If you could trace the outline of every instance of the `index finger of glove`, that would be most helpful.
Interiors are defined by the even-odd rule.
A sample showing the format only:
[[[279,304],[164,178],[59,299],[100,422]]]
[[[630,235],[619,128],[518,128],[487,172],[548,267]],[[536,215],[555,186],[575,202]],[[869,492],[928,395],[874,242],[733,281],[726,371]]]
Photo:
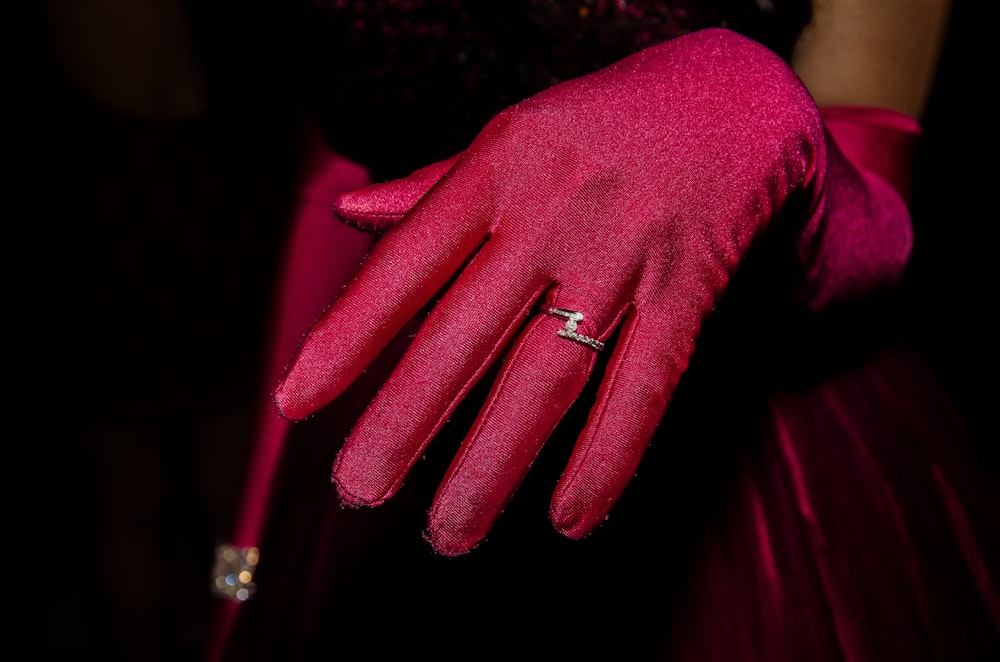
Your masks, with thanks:
[[[399,332],[408,321],[416,315],[460,268],[481,243],[486,235],[485,224],[476,222],[476,210],[463,207],[437,189],[419,204],[406,219],[379,241],[353,281],[310,329],[275,392],[275,402],[282,415],[293,420],[299,420],[317,411],[343,392]]]

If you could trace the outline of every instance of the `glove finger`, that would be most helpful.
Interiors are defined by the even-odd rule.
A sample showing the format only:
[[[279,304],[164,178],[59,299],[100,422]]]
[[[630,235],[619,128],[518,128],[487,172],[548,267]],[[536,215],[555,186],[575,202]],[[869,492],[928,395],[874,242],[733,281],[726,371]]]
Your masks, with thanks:
[[[332,211],[337,218],[348,224],[369,232],[385,232],[399,223],[402,219],[461,158],[461,153],[448,159],[420,168],[407,177],[384,183],[373,184],[344,193],[334,199]]]
[[[550,507],[550,516],[555,528],[568,538],[577,539],[588,534],[604,520],[632,478],[656,428],[664,417],[670,399],[693,350],[692,316],[679,316],[666,325],[660,317],[633,312],[623,326],[586,424],[575,446],[566,470],[557,485]]]
[[[351,505],[377,505],[393,495],[414,463],[460,402],[514,336],[550,282],[543,276],[519,278],[511,266],[508,253],[488,241],[427,317],[396,368],[358,422],[338,455],[333,468],[333,478],[343,501]],[[504,282],[508,285],[498,294],[497,282]]]
[[[417,314],[459,269],[482,242],[486,234],[485,225],[458,205],[431,204],[436,196],[431,195],[410,214],[405,221],[378,242],[354,279],[308,332],[274,394],[275,403],[281,415],[293,420],[301,419],[325,406],[345,390],[399,332],[406,323]]]
[[[430,510],[426,538],[438,553],[450,556],[466,553],[480,543],[510,500],[546,441],[582,390],[596,363],[597,352],[591,347],[559,336],[558,331],[564,328],[565,320],[548,315],[539,315],[530,322],[507,359],[477,419],[448,470]]]

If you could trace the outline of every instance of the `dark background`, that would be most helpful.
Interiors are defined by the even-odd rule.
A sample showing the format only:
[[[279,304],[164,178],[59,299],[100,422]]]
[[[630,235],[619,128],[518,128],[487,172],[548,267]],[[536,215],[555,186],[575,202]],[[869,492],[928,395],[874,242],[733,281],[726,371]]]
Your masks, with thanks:
[[[229,533],[250,442],[267,307],[291,206],[305,110],[300,62],[289,14],[249,3],[219,2],[190,14],[195,52],[193,86],[171,87],[172,75],[163,72],[167,103],[154,92],[110,93],[131,80],[127,71],[107,75],[105,88],[74,73],[80,51],[102,56],[101,45],[139,33],[126,11],[120,23],[94,24],[91,41],[64,52],[64,21],[83,21],[67,2],[52,1],[26,13],[22,49],[12,61],[16,86],[7,103],[15,119],[7,126],[15,149],[4,244],[8,342],[10,498],[17,534],[8,541],[17,559],[8,570],[30,598],[16,615],[40,659],[74,659],[91,652],[106,660],[184,660],[196,658],[212,599],[207,588],[213,547]],[[914,201],[915,253],[901,291],[901,317],[968,421],[984,465],[996,471],[998,342],[995,321],[995,153],[991,132],[994,59],[986,53],[987,27],[971,1],[958,0],[919,147]],[[123,64],[109,55],[108,72]]]

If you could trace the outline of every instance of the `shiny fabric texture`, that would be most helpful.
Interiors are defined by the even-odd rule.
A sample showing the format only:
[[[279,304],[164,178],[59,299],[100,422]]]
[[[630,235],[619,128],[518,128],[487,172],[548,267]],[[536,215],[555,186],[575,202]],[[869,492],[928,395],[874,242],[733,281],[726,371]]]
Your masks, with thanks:
[[[998,551],[996,485],[983,483],[959,419],[911,347],[903,344],[888,347],[818,381],[784,386],[765,398],[721,382],[728,370],[696,360],[642,466],[612,519],[585,540],[569,541],[555,533],[531,501],[552,490],[540,471],[530,475],[487,545],[457,559],[435,555],[413,533],[413,524],[424,512],[446,458],[430,449],[397,497],[376,510],[343,509],[325,477],[337,444],[378,384],[354,385],[342,402],[289,429],[264,538],[258,593],[246,604],[219,604],[233,615],[232,629],[219,637],[213,660],[322,660],[362,649],[373,656],[404,657],[425,646],[441,660],[463,660],[479,651],[515,658],[529,648],[537,654],[578,659],[675,660],[697,662],[830,660],[873,661],[991,660],[1000,655],[1000,612],[996,588]],[[536,464],[552,471],[562,459],[546,448]],[[457,432],[446,429],[437,441],[449,447],[457,441]],[[459,431],[473,418],[460,410],[452,422]],[[376,622],[385,636],[358,638]],[[570,430],[582,420],[578,410],[566,416]],[[700,345],[716,349],[714,335]]]
[[[960,419],[941,403],[948,402],[909,344],[902,344],[877,353],[870,360],[807,389],[780,389],[769,399],[764,424],[765,443],[742,456],[728,489],[731,496],[706,528],[705,546],[692,560],[681,602],[663,660],[988,660],[1000,655],[1000,602],[996,583],[998,540],[992,524],[998,521],[996,489],[971,467],[975,461]]]
[[[356,164],[329,150],[314,131],[310,135],[292,224],[284,251],[283,263],[271,308],[268,347],[251,456],[248,463],[238,515],[227,543],[239,547],[256,547],[264,537],[276,493],[280,491],[276,481],[291,423],[274,409],[272,396],[273,386],[286,369],[289,357],[320,311],[343,290],[374,243],[375,237],[342,224],[330,222],[329,207],[338,194],[369,183],[367,172]],[[206,660],[221,655],[239,612],[240,602],[220,600],[212,617],[211,633],[205,651]]]
[[[911,236],[905,203],[885,178],[853,166],[827,137],[819,110],[787,64],[762,46],[729,30],[708,28],[647,49],[597,73],[556,86],[498,115],[463,154],[401,182],[376,185],[342,196],[336,210],[351,223],[380,229],[403,217],[376,245],[370,262],[308,334],[274,396],[283,415],[296,421],[312,414],[340,395],[419,311],[433,301],[433,308],[401,361],[347,439],[334,464],[333,478],[345,504],[375,506],[394,496],[407,475],[460,402],[494,365],[502,364],[480,414],[443,479],[430,509],[425,536],[438,553],[458,556],[478,546],[507,505],[550,435],[582,392],[596,365],[595,351],[556,336],[563,321],[537,312],[541,303],[584,313],[580,332],[609,343],[610,356],[595,403],[552,496],[549,511],[554,527],[568,538],[583,538],[605,520],[635,472],[687,366],[701,327],[756,238],[774,221],[795,235],[809,301],[815,309],[855,300],[895,284],[909,255]]]
[[[255,488],[249,491],[241,509],[241,519],[231,542],[239,546],[254,545],[259,539],[273,472],[282,448],[281,444],[290,422],[279,415],[272,405],[272,388],[287,368],[287,362],[319,311],[336,298],[354,275],[358,265],[374,244],[374,237],[330,221],[329,208],[339,193],[368,184],[365,170],[323,147],[321,141],[314,139],[309,142],[310,148],[298,193],[299,207],[294,213],[296,219],[289,237],[278,287],[279,292],[295,292],[295,297],[281,296],[272,305],[272,327],[269,331],[271,354],[266,370],[258,426],[258,438],[254,446],[256,456],[250,463],[250,474],[247,482]],[[338,260],[329,260],[331,253],[339,256]]]
[[[816,215],[797,239],[797,251],[803,270],[803,297],[812,309],[818,310],[882,295],[894,288],[904,273],[913,245],[913,230],[908,210],[910,171],[920,129],[916,120],[900,112],[864,107],[827,107],[820,110],[828,136],[827,184],[822,197],[822,212]]]
[[[439,660],[534,655],[579,659],[667,660],[684,662],[913,661],[972,661],[1000,659],[1000,600],[996,594],[1000,545],[997,485],[984,482],[961,419],[916,350],[904,342],[885,342],[880,325],[862,316],[859,329],[795,328],[802,350],[767,338],[787,320],[758,305],[751,255],[704,326],[692,362],[640,466],[611,518],[584,540],[570,541],[555,532],[536,505],[547,496],[595,396],[594,378],[558,426],[490,536],[476,552],[455,558],[434,554],[414,533],[447,466],[486,397],[485,378],[455,412],[408,476],[405,488],[377,509],[344,508],[329,484],[329,468],[341,443],[406,349],[417,326],[404,327],[373,365],[330,406],[293,425],[277,416],[267,393],[265,415],[282,423],[260,432],[257,442],[266,446],[249,474],[238,542],[262,547],[257,594],[246,603],[219,602],[207,660],[325,660],[358,650],[375,657],[406,657],[426,648]],[[319,149],[313,203],[302,205],[289,251],[289,277],[283,280],[270,363],[275,378],[298,337],[359,266],[373,238],[330,222],[325,191],[353,190],[362,172],[336,155]],[[854,165],[908,190],[910,154],[916,135],[913,120],[875,109],[822,109],[829,132]],[[397,187],[380,208],[407,211],[449,164],[406,195]],[[604,371],[607,352],[599,354],[595,377]],[[385,231],[399,219],[383,215]],[[808,256],[794,255],[796,265],[808,265]],[[361,638],[376,623],[380,635]]]

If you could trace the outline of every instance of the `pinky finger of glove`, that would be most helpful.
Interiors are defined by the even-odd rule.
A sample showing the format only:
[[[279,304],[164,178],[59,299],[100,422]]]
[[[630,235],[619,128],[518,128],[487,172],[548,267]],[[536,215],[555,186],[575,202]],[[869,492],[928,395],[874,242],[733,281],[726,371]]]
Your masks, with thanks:
[[[566,469],[557,486],[550,505],[550,517],[555,528],[566,537],[576,540],[587,535],[603,522],[633,477],[656,428],[663,418],[673,392],[693,349],[693,342],[667,344],[678,335],[664,336],[659,320],[636,315],[634,311],[624,324],[587,423],[576,444]]]

